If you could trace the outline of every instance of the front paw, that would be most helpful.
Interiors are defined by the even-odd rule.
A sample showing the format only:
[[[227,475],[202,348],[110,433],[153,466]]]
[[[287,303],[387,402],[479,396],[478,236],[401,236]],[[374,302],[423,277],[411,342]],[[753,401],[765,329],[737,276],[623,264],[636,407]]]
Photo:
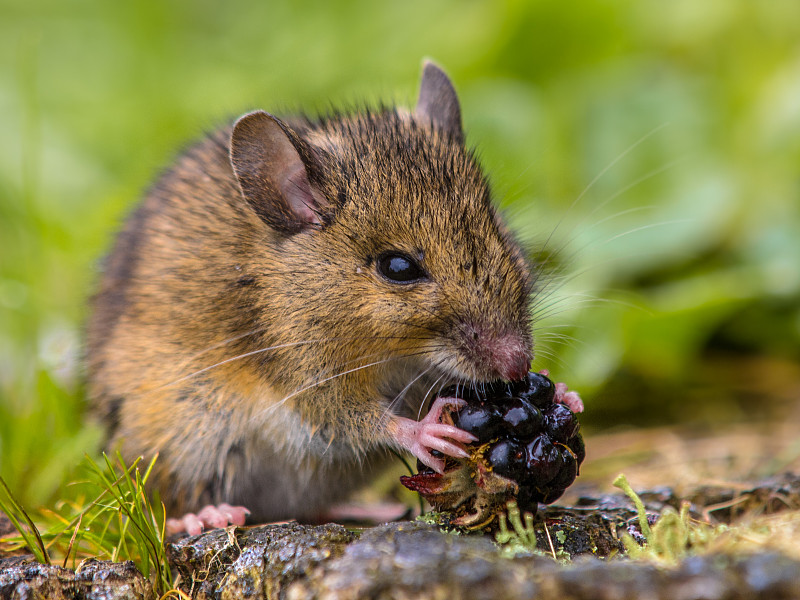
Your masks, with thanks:
[[[466,459],[469,455],[462,444],[468,444],[476,441],[475,436],[452,425],[440,423],[443,409],[449,406],[460,407],[466,404],[463,400],[456,398],[440,398],[436,399],[427,415],[420,421],[395,416],[392,421],[391,428],[391,434],[395,443],[402,448],[409,451],[424,464],[439,473],[444,473],[445,461],[436,457],[430,451],[435,450],[447,456]]]

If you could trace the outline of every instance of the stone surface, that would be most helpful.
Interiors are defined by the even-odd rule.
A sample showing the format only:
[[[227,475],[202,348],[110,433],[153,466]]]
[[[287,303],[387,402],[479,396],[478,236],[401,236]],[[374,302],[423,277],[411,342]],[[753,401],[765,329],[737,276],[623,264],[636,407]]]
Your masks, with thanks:
[[[615,600],[629,598],[653,600],[753,600],[758,598],[787,600],[800,597],[800,563],[779,554],[764,554],[733,558],[722,555],[710,555],[690,558],[673,568],[657,567],[651,564],[630,562],[626,560],[603,562],[595,559],[581,560],[559,569],[553,564],[539,571],[533,578],[540,584],[540,600],[559,599],[588,600]]]
[[[485,536],[466,536],[444,533],[430,525],[408,522],[377,527],[364,533],[359,540],[349,545],[342,556],[321,566],[306,580],[299,580],[289,588],[286,597],[292,600],[354,598],[506,598],[510,599],[539,597],[539,586],[531,576],[536,564],[551,563],[550,559],[539,557],[520,559],[501,559],[494,544]]]
[[[488,536],[464,535],[443,532],[431,525],[412,521],[377,526],[356,537],[336,526],[306,527],[294,524],[265,526],[244,531],[215,532],[177,542],[174,546],[183,581],[181,588],[195,598],[279,598],[289,600],[372,598],[406,598],[425,599],[534,598],[540,600],[645,598],[655,600],[732,600],[800,598],[800,563],[777,553],[765,553],[737,558],[719,554],[690,558],[670,567],[619,559],[600,560],[590,552],[564,564],[545,554],[533,553],[504,559]],[[208,573],[208,565],[221,567],[224,572]],[[557,546],[557,527],[550,528],[551,537]],[[194,588],[190,572],[197,567]],[[568,527],[579,529],[567,519]],[[180,564],[181,557],[190,561]]]
[[[46,565],[36,562],[30,555],[0,559],[0,599],[95,600],[156,600],[150,583],[141,575],[132,562],[128,561],[119,563],[89,559],[83,562],[76,571],[53,565]]]
[[[168,545],[169,558],[179,574],[178,587],[193,598],[263,598],[293,600],[366,598],[464,599],[481,598],[536,598],[540,600],[601,600],[623,598],[686,600],[735,600],[800,598],[800,561],[762,548],[743,556],[739,547],[728,547],[734,555],[718,553],[691,557],[671,566],[621,559],[621,533],[638,533],[638,521],[631,500],[621,494],[582,498],[574,507],[550,506],[540,512],[535,523],[537,551],[506,557],[487,535],[449,533],[423,522],[402,522],[383,525],[356,533],[338,525],[305,526],[294,523],[214,530],[199,536],[177,538]],[[152,589],[130,563],[113,564],[87,560],[76,571],[37,564],[28,556],[0,559],[0,598],[98,599],[103,598],[153,598]],[[747,486],[702,488],[690,496],[693,514],[701,516],[715,506],[720,521],[732,518],[747,505],[751,511],[796,510],[800,505],[800,478],[787,476]],[[669,487],[640,493],[653,520],[666,507],[678,508],[681,500]]]
[[[293,581],[303,578],[318,564],[341,555],[346,545],[355,539],[355,535],[339,525],[303,526],[296,523],[288,523],[243,529],[233,527],[215,530],[199,536],[185,537],[167,546],[169,558],[180,574],[180,588],[197,598],[216,598],[223,590],[226,598],[274,598],[283,597],[284,588]]]
[[[673,569],[622,560],[605,561],[586,556],[564,566],[543,555],[518,556],[512,559],[500,558],[495,547],[485,538],[441,533],[425,525],[408,523],[375,528],[347,547],[342,556],[324,563],[306,579],[296,581],[283,597],[291,600],[376,598],[454,599],[470,600],[488,598],[554,600],[614,600],[632,598],[652,600],[741,600],[759,598],[783,599],[800,598],[800,563],[778,554],[765,554],[737,558],[715,555],[690,558]]]

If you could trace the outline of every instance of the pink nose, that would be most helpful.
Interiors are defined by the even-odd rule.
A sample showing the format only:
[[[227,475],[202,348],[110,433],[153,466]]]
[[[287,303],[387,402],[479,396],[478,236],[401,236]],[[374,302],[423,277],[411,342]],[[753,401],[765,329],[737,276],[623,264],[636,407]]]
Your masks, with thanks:
[[[493,340],[488,348],[494,368],[504,380],[513,381],[523,379],[530,369],[530,355],[525,343],[517,335],[507,334]]]

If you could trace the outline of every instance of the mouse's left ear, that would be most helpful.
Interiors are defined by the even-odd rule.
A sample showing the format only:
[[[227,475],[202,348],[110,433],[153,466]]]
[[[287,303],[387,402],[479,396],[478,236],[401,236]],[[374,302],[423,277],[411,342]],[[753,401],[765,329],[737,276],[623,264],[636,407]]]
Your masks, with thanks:
[[[415,111],[415,116],[429,119],[435,127],[443,130],[450,134],[457,142],[463,143],[463,135],[460,106],[456,92],[449,78],[441,68],[430,60],[424,60],[423,71],[418,100]]]
[[[239,118],[233,129],[230,142],[230,161],[245,200],[262,220],[275,229],[284,233],[293,234],[309,227],[322,226],[329,203],[318,187],[313,184],[313,175],[319,171],[318,157],[315,151],[281,120],[263,111],[256,111]]]

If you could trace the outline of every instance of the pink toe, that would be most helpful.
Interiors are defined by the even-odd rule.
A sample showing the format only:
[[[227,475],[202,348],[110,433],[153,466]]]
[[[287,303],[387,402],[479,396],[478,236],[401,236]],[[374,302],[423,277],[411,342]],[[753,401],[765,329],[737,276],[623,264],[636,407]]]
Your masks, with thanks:
[[[197,516],[207,528],[217,528],[224,527],[228,524],[228,520],[225,514],[215,506],[207,505],[201,509]]]
[[[443,460],[435,458],[428,452],[424,449],[420,449],[419,451],[414,453],[421,462],[435,471],[440,474],[444,473],[444,468],[445,464]]]
[[[442,411],[447,407],[461,408],[467,404],[463,399],[455,397],[437,397],[434,401],[427,415],[421,422],[430,423],[434,423],[440,420]]]
[[[246,518],[251,512],[245,507],[241,506],[234,506],[224,503],[219,506],[220,511],[224,513],[227,519],[228,523],[239,526],[243,526],[245,524]]]
[[[197,514],[189,513],[178,519],[169,517],[166,522],[166,530],[169,535],[184,532],[193,535],[198,535],[206,529],[226,527],[229,523],[239,526],[243,526],[250,511],[244,506],[233,506],[223,503],[218,506],[208,505],[203,507]]]
[[[188,514],[184,516],[182,520],[186,531],[189,535],[198,535],[203,532],[204,528],[203,523],[198,517],[198,516],[192,513],[188,513]]]
[[[426,437],[421,440],[421,444],[428,448],[436,450],[448,456],[464,458],[469,456],[466,451],[454,444],[440,438],[430,437],[432,438]]]
[[[435,438],[448,438],[466,443],[477,441],[477,438],[471,434],[454,426],[442,424],[429,424],[421,429],[420,437],[424,436],[428,439]]]
[[[185,527],[183,524],[182,520],[174,518],[169,518],[166,522],[166,534],[171,535],[176,534],[185,531]]]
[[[579,395],[575,392],[569,392],[564,395],[561,401],[567,406],[575,413],[581,413],[584,409],[584,405],[582,400]]]

